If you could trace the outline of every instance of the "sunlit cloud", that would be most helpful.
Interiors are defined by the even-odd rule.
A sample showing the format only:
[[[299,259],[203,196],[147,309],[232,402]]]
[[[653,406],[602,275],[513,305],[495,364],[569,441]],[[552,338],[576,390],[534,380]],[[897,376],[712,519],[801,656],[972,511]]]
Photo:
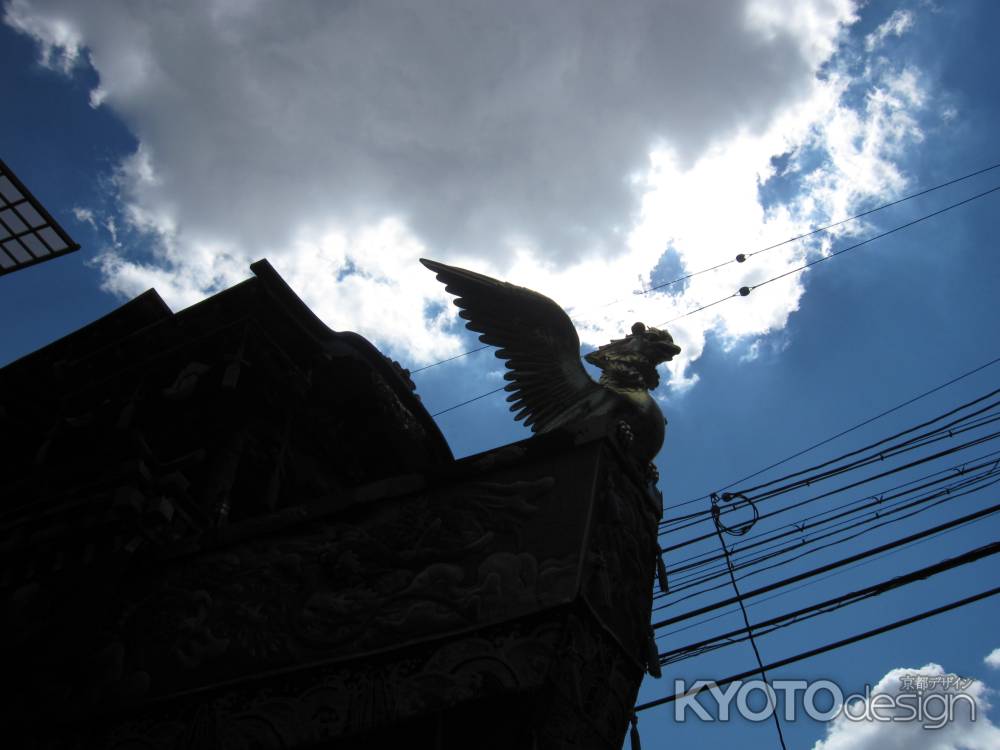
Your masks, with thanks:
[[[924,714],[913,720],[900,720],[909,716],[911,711],[904,707],[878,713],[883,717],[897,716],[897,720],[851,720],[840,714],[827,725],[826,736],[814,744],[813,750],[884,750],[890,748],[913,750],[990,750],[1000,745],[1000,729],[987,716],[990,706],[987,697],[990,691],[982,681],[972,680],[962,689],[941,684],[926,688],[917,696],[914,688],[905,685],[904,680],[918,674],[930,679],[946,677],[945,670],[939,665],[931,663],[917,669],[898,668],[891,670],[871,688],[871,695],[883,694],[894,697],[904,693],[913,694],[917,701],[908,699],[915,713]],[[858,703],[850,712],[855,716],[866,716],[865,700],[857,698]],[[948,704],[949,697],[960,693],[963,697],[952,699],[955,709],[949,714],[941,709]],[[943,716],[939,719],[930,719],[926,714]],[[930,700],[926,697],[933,693],[940,697]],[[973,704],[975,708],[974,720],[972,710]],[[932,729],[924,726],[937,726]]]
[[[795,275],[699,313],[685,315],[696,308],[794,268],[811,255],[828,252],[837,235],[864,230],[863,223],[805,243],[789,244],[669,288],[636,294],[663,282],[666,253],[678,275],[701,270],[847,216],[866,200],[896,197],[909,185],[901,164],[909,147],[923,138],[919,117],[932,97],[919,69],[886,61],[880,50],[916,23],[911,14],[894,14],[859,46],[846,33],[856,18],[855,3],[844,0],[749,1],[744,4],[636,3],[628,13],[525,3],[516,12],[486,2],[457,8],[430,4],[417,16],[390,2],[333,10],[326,3],[298,3],[294,10],[219,1],[163,5],[142,14],[121,12],[120,3],[16,0],[6,6],[5,23],[37,40],[41,62],[68,74],[88,63],[99,77],[90,102],[120,115],[139,143],[112,176],[114,216],[79,213],[81,220],[116,228],[97,261],[107,290],[126,298],[153,286],[177,309],[248,277],[248,264],[265,256],[331,328],[357,330],[414,367],[457,354],[465,346],[449,296],[417,260],[428,256],[537,289],[569,309],[586,347],[623,335],[635,320],[668,325],[684,352],[669,368],[671,389],[692,387],[692,368],[713,332],[730,348],[779,332],[803,302],[807,277]],[[764,187],[782,186],[770,199]]]

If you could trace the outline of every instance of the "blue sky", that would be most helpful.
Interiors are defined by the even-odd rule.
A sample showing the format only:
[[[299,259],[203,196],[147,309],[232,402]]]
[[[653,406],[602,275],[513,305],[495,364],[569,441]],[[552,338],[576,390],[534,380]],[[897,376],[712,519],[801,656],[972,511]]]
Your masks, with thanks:
[[[358,330],[413,369],[478,345],[456,322],[443,291],[415,259],[430,256],[542,290],[571,310],[586,350],[622,333],[638,318],[654,325],[813,258],[1000,184],[1000,169],[868,217],[841,230],[645,296],[632,292],[1000,161],[997,3],[872,2],[858,7],[847,0],[648,6],[591,14],[526,4],[521,14],[472,5],[462,12],[434,8],[417,20],[385,3],[331,19],[328,8],[280,15],[266,4],[196,3],[123,11],[116,3],[5,2],[0,47],[5,85],[0,154],[84,248],[71,256],[0,278],[0,363],[6,363],[96,318],[153,285],[176,310],[247,276],[250,261],[266,256],[332,328]],[[667,505],[706,494],[1000,355],[996,194],[821,264],[805,274],[683,319],[670,328],[685,350],[656,393],[671,424],[657,464]],[[779,671],[770,677],[833,679],[847,691],[878,682],[892,670],[934,664],[1000,689],[1000,672],[983,661],[1000,643],[1000,601],[990,600]],[[774,660],[996,585],[998,561],[990,559],[760,639],[764,660]],[[750,608],[758,620],[918,567],[996,539],[998,522],[993,517]],[[766,479],[842,453],[990,391],[998,381],[996,365],[767,474]],[[665,709],[640,716],[644,746],[769,747],[777,745],[772,724],[675,722]],[[853,733],[801,719],[784,727],[789,747],[858,748],[903,741],[910,747],[990,747],[989,724],[915,736]],[[432,413],[499,386],[499,361],[482,351],[413,376]],[[438,421],[458,456],[525,437],[496,395],[441,416]],[[995,503],[995,488],[940,507],[790,567],[798,571]],[[739,645],[683,663],[642,688],[642,701],[670,692],[673,677],[720,677],[752,666],[750,648]],[[737,612],[675,638],[737,626]]]

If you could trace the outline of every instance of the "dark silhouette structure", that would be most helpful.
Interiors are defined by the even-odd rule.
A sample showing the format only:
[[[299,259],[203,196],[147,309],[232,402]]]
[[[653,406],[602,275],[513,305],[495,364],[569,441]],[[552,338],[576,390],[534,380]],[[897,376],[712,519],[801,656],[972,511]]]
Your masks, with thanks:
[[[1,708],[7,747],[153,749],[200,748],[620,748],[646,664],[657,527],[663,503],[640,458],[634,458],[604,415],[456,462],[404,371],[358,335],[327,329],[264,261],[252,265],[255,277],[174,315],[151,290],[109,315],[0,370],[0,539],[4,682],[15,690]]]

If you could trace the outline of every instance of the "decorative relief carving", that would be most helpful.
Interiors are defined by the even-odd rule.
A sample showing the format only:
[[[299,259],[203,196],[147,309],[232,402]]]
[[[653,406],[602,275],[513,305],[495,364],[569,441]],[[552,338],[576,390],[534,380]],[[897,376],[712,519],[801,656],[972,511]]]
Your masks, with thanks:
[[[569,615],[557,658],[553,663],[554,669],[550,676],[556,694],[546,720],[539,729],[539,750],[550,748],[599,748],[616,747],[621,743],[643,672],[622,651],[620,645],[590,619]]]
[[[653,562],[656,551],[656,532],[658,518],[654,516],[650,502],[632,482],[626,481],[619,472],[608,470],[604,472],[604,492],[598,507],[587,552],[587,571],[583,585],[584,596],[599,618],[619,640],[638,665],[645,665],[647,632],[652,603]]]
[[[544,622],[531,628],[514,626],[419,649],[420,654],[380,664],[373,661],[319,671],[312,670],[266,681],[266,685],[251,685],[233,688],[215,697],[207,696],[176,710],[177,715],[135,719],[118,725],[106,745],[113,750],[174,750],[178,748],[221,747],[234,750],[265,750],[306,746],[397,722],[409,717],[443,711],[468,699],[538,687],[544,681],[560,640],[562,626],[556,622]]]
[[[526,482],[465,484],[442,492],[378,503],[356,519],[325,521],[303,533],[252,541],[191,559],[170,569],[154,589],[128,607],[122,625],[139,652],[131,656],[151,674],[154,694],[190,683],[191,670],[204,670],[206,679],[220,679],[266,668],[363,653],[421,638],[523,615],[571,597],[575,580],[577,555],[542,559],[520,549],[519,529],[538,512],[538,499],[550,490],[554,480],[543,478]]]

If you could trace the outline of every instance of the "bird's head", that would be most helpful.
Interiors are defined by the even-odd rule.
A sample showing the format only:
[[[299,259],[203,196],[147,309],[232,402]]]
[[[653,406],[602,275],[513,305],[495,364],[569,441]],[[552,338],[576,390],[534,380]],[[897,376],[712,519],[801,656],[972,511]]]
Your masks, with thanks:
[[[615,340],[586,355],[585,360],[603,371],[602,381],[606,378],[611,381],[628,381],[637,380],[646,388],[651,389],[656,387],[660,381],[655,367],[661,363],[670,361],[681,351],[667,331],[645,326],[642,322],[637,322],[632,327],[632,332],[623,339]]]

